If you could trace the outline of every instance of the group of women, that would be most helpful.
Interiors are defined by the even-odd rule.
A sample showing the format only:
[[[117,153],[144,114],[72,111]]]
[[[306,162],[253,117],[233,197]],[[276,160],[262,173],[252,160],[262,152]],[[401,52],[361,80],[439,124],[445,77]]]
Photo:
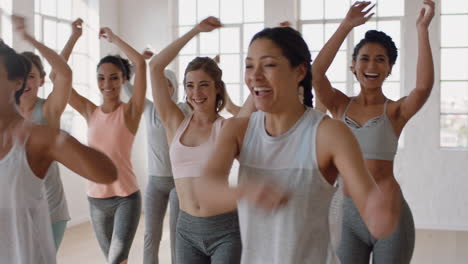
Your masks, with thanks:
[[[217,18],[209,17],[155,55],[146,52],[141,54],[107,28],[100,29],[100,37],[116,45],[131,61],[112,55],[102,58],[97,67],[97,82],[103,101],[97,106],[72,88],[72,71],[66,62],[82,33],[82,22],[79,18],[72,25],[72,34],[60,56],[25,32],[24,18],[13,17],[17,32],[36,48],[52,67],[53,91],[46,100],[36,94],[46,75],[40,57],[30,52],[19,54],[5,44],[0,44],[0,80],[2,84],[0,100],[0,179],[2,183],[0,227],[0,258],[7,263],[56,263],[55,256],[70,218],[57,164],[61,163],[88,179],[87,194],[94,231],[107,263],[126,263],[139,221],[142,199],[130,159],[133,141],[144,113],[148,139],[148,186],[143,196],[145,217],[144,263],[157,263],[164,215],[169,201],[172,263],[369,263],[371,254],[374,263],[410,263],[415,237],[412,215],[393,174],[393,160],[397,150],[398,138],[406,123],[422,107],[429,96],[434,82],[434,70],[427,29],[434,15],[434,1],[424,0],[428,8],[422,9],[417,21],[418,47],[417,82],[411,93],[397,101],[388,100],[382,92],[383,81],[390,75],[397,58],[397,50],[391,38],[383,32],[370,30],[353,51],[351,70],[362,89],[356,97],[349,97],[331,86],[326,73],[344,40],[352,29],[372,18],[370,2],[357,2],[352,5],[345,18],[313,62],[307,45],[299,32],[287,26],[263,29],[252,37],[245,62],[245,82],[251,93],[241,109],[232,106],[234,118],[224,119],[220,113],[230,101],[222,76],[223,72],[213,58],[195,57],[187,66],[184,74],[185,102],[177,103],[177,82],[174,73],[166,68],[188,42],[197,35],[223,26]],[[60,130],[60,117],[68,103],[87,120],[88,127],[88,148]],[[344,193],[342,227],[339,234],[330,231],[330,205],[339,183]],[[228,185],[228,175],[235,158],[240,164],[238,185]],[[153,101],[146,99],[146,61],[149,57]],[[334,118],[312,108],[312,85],[318,99]],[[339,245],[333,246],[330,242],[335,235],[341,236]],[[127,103],[121,100],[122,87],[130,98]]]

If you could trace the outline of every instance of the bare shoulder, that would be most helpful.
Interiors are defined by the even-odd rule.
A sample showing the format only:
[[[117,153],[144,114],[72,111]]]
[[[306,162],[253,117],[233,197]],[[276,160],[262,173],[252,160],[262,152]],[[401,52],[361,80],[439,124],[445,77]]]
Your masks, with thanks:
[[[318,127],[317,134],[320,140],[327,139],[331,139],[351,133],[350,129],[341,121],[337,119],[333,119],[327,116],[325,116],[322,120]]]
[[[249,123],[250,117],[231,117],[231,118],[223,120],[222,131],[221,133],[226,137],[232,138],[236,138],[236,140],[239,146],[241,146],[244,138],[245,133],[247,129]]]
[[[249,117],[233,117],[223,120],[222,129],[226,133],[232,134],[234,135],[239,134],[239,132],[245,131],[248,125],[249,121]]]

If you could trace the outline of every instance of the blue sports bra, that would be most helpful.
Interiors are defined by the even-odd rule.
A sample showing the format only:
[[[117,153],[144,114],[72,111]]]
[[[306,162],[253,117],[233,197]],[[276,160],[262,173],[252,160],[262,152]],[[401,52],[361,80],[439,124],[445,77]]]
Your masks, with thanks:
[[[347,116],[347,112],[354,99],[352,97],[343,114],[342,120],[352,131],[358,141],[363,153],[364,158],[378,160],[394,160],[398,146],[398,138],[395,133],[392,125],[387,115],[387,105],[388,99],[384,104],[384,110],[382,115],[370,119],[362,126]]]

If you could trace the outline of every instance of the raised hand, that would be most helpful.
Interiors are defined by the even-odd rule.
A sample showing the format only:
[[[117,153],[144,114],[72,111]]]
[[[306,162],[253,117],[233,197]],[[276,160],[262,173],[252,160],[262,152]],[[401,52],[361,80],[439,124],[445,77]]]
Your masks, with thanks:
[[[279,25],[281,27],[292,27],[290,22],[288,21],[282,21],[284,22],[280,22]]]
[[[78,37],[80,37],[82,35],[83,29],[83,20],[81,18],[77,18],[71,25],[72,29],[72,35]]]
[[[428,6],[428,8],[423,7],[420,12],[419,16],[416,23],[418,29],[427,29],[432,20],[434,16],[435,11],[435,2],[431,0],[424,0],[424,4]]]
[[[111,43],[115,40],[116,36],[112,31],[111,29],[107,27],[104,27],[100,29],[99,34],[99,38],[103,38],[108,40]]]
[[[368,15],[370,11],[374,8],[375,5],[371,6],[370,8],[365,11],[363,10],[365,9],[372,3],[368,1],[356,1],[350,8],[344,20],[343,21],[353,28],[363,24],[367,22],[374,14],[373,12],[369,15]]]
[[[146,48],[142,53],[143,58],[146,60],[151,59],[154,54],[154,53],[150,48]]]
[[[210,32],[222,26],[222,25],[218,18],[210,16],[201,21],[197,26],[198,30],[201,32]]]
[[[13,15],[12,18],[12,20],[15,31],[19,33],[23,38],[27,38],[29,35],[26,30],[26,24],[25,19],[23,16]]]

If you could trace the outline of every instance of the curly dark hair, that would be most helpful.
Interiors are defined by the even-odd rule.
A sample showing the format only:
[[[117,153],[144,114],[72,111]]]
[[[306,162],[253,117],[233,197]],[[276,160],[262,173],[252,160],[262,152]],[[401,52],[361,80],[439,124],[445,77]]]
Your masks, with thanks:
[[[352,56],[353,60],[356,61],[358,54],[360,50],[365,44],[370,43],[376,43],[382,45],[386,49],[389,60],[390,65],[394,65],[396,61],[398,54],[398,50],[392,38],[385,33],[381,31],[374,30],[370,30],[366,32],[365,36],[355,47]]]

